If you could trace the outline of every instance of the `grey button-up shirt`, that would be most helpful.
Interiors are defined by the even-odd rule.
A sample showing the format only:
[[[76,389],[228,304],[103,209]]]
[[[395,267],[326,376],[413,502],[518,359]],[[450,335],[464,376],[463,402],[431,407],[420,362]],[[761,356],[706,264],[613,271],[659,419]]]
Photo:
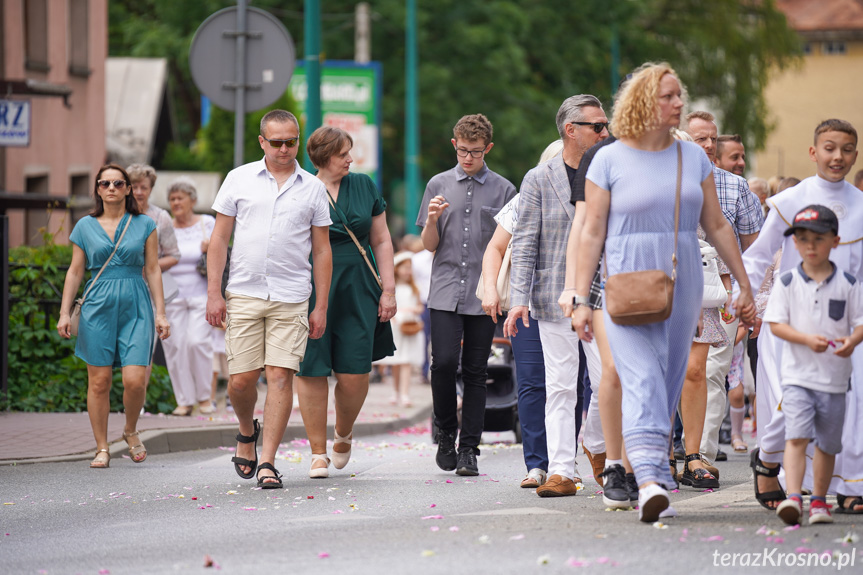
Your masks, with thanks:
[[[425,227],[429,202],[436,195],[444,196],[449,204],[437,221],[437,228],[440,239],[433,261],[428,305],[430,309],[455,312],[467,315],[484,315],[481,304],[475,293],[482,267],[482,257],[497,225],[493,218],[516,193],[516,188],[512,183],[489,169],[486,164],[474,177],[467,176],[460,165],[438,174],[429,181],[425,191],[416,223],[419,227]]]

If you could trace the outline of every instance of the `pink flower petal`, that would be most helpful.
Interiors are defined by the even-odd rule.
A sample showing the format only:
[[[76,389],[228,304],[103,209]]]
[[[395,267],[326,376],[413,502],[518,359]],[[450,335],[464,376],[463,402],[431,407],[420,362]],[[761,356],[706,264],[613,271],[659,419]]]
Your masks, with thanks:
[[[443,519],[443,516],[441,515],[428,515],[430,516],[426,516],[422,517],[422,520],[437,519]]]
[[[318,554],[318,558],[321,559],[329,558],[330,556],[331,555],[327,552],[321,552]]]

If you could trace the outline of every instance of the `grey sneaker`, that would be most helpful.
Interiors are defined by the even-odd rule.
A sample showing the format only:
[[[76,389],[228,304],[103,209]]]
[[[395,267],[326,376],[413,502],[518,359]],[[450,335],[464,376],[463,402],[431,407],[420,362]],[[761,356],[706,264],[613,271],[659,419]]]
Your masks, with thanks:
[[[440,430],[438,433],[438,450],[436,456],[436,463],[443,471],[451,471],[456,469],[457,461],[457,456],[455,447],[456,431],[448,431]]]

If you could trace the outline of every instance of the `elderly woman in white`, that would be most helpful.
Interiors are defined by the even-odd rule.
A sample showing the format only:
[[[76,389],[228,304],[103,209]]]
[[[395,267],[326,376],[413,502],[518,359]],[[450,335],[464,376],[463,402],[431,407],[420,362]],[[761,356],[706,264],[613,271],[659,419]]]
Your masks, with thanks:
[[[169,342],[163,342],[166,361],[178,406],[174,415],[190,415],[197,403],[201,414],[208,415],[214,411],[211,401],[212,362],[213,354],[213,328],[206,322],[207,279],[197,271],[196,266],[202,254],[206,253],[215,220],[212,216],[195,214],[193,210],[197,199],[197,193],[193,181],[187,178],[179,178],[171,183],[168,189],[168,198],[173,218],[173,225],[180,253],[179,262],[171,269],[180,292],[178,296],[166,306],[166,313],[175,327],[174,338]]]

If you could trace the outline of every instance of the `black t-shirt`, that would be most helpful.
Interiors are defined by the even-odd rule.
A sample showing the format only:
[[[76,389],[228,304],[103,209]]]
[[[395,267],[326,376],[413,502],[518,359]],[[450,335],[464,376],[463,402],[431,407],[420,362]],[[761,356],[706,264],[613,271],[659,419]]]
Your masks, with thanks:
[[[564,163],[566,170],[571,190],[571,194],[575,193],[578,177],[579,172],[578,169],[572,167],[565,163]]]
[[[577,176],[573,179],[576,169],[569,173],[570,168],[567,165],[568,173],[570,175],[571,195],[570,201],[573,205],[578,201],[585,201],[586,176],[590,163],[599,149],[616,141],[615,136],[610,136],[596,144],[586,151],[581,160],[577,172]]]

